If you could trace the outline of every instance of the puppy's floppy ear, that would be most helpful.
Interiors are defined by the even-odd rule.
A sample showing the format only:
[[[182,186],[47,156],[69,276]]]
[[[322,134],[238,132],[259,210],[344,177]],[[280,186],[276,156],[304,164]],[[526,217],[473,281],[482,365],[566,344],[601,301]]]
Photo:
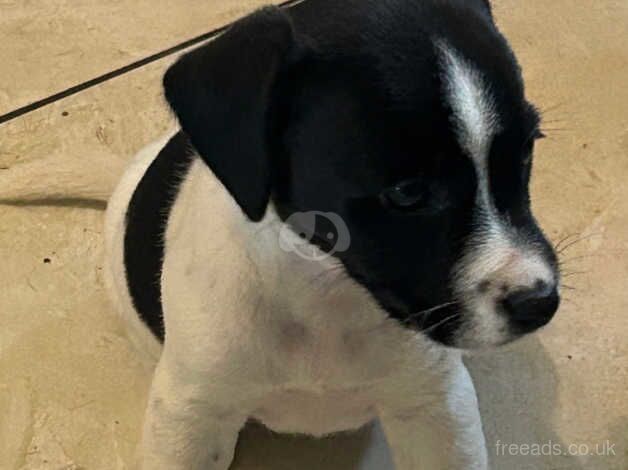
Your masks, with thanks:
[[[284,11],[276,7],[266,7],[237,22],[218,38],[180,58],[166,73],[163,81],[167,100],[177,116],[182,128],[202,158],[231,194],[250,220],[259,221],[264,215],[271,191],[271,166],[267,140],[267,116],[272,89],[278,74],[294,46],[294,32],[289,18]]]

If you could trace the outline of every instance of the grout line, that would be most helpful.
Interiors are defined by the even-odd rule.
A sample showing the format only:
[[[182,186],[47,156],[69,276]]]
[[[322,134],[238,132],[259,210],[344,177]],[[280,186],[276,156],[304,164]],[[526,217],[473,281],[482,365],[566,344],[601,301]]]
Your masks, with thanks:
[[[74,86],[67,89],[31,103],[0,116],[0,124],[2,124],[46,106],[108,81],[171,55],[215,37],[230,27],[231,23],[185,41],[174,46],[138,60],[129,64]],[[287,0],[279,4],[281,8],[289,7],[304,0]]]

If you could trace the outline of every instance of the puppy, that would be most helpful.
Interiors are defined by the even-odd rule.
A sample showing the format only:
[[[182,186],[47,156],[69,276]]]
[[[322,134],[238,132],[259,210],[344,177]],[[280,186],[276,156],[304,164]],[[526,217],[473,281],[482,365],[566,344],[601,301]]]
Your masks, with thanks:
[[[378,417],[382,423],[398,470],[486,470],[487,456],[474,386],[461,360],[462,350],[497,347],[548,324],[559,306],[559,278],[556,255],[532,216],[528,189],[535,140],[541,137],[538,112],[526,99],[520,70],[512,51],[495,26],[487,0],[307,0],[289,9],[267,7],[237,22],[222,36],[182,57],[164,75],[165,96],[182,127],[138,154],[109,203],[106,226],[109,286],[136,342],[159,358],[147,408],[141,447],[142,466],[147,470],[227,470],[231,463],[239,430],[252,417],[275,431],[319,436],[360,427]]]

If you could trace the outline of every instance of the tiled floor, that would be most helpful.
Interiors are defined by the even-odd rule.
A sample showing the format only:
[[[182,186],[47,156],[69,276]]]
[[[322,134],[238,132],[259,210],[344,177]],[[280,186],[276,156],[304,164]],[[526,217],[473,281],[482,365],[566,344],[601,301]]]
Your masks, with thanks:
[[[1,0],[0,5],[0,57],[4,67],[10,68],[9,73],[0,74],[0,110],[9,110],[26,102],[35,100],[129,63],[221,26],[261,5],[280,1],[248,0],[231,0],[209,1],[185,0],[170,1],[162,0],[50,0],[42,1],[20,0]]]
[[[553,240],[575,233],[584,240],[565,251],[570,289],[558,319],[543,332],[503,351],[468,360],[479,391],[490,453],[496,469],[628,470],[628,184],[628,3],[622,0],[495,0],[496,16],[523,63],[530,96],[544,109],[549,138],[539,146],[533,192],[538,215]],[[102,207],[96,205],[0,206],[0,469],[72,469],[105,470],[130,468],[151,369],[131,352],[103,293],[100,267],[102,263]],[[256,0],[186,1],[0,0],[0,114],[217,27],[262,2]],[[165,59],[0,126],[0,188],[17,174],[28,188],[28,165],[44,162],[51,176],[87,156],[98,156],[93,177],[115,180],[125,160],[172,123],[160,96],[159,79],[170,59]],[[377,431],[313,442],[273,435],[253,427],[243,434],[235,468],[241,470],[352,469],[365,460],[371,470],[387,468],[384,443]],[[607,456],[517,456],[500,453],[497,443],[535,444],[586,444],[592,453],[607,440],[614,446]]]

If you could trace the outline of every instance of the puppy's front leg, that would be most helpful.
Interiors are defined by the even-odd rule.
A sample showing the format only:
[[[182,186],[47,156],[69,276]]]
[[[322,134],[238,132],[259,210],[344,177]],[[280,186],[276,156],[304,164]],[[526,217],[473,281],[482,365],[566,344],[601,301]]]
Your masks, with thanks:
[[[232,461],[238,434],[247,417],[232,406],[235,394],[221,387],[213,387],[207,384],[207,380],[197,380],[173,365],[166,357],[162,357],[155,373],[146,412],[141,449],[141,469],[147,470],[227,470]]]
[[[382,409],[381,419],[396,466],[396,470],[484,470],[488,468],[486,447],[475,390],[468,372],[460,359],[453,361],[453,369],[440,384],[436,384],[435,391],[419,391],[414,406],[410,404],[407,396],[399,398],[402,406]],[[413,389],[405,388],[404,393]]]

